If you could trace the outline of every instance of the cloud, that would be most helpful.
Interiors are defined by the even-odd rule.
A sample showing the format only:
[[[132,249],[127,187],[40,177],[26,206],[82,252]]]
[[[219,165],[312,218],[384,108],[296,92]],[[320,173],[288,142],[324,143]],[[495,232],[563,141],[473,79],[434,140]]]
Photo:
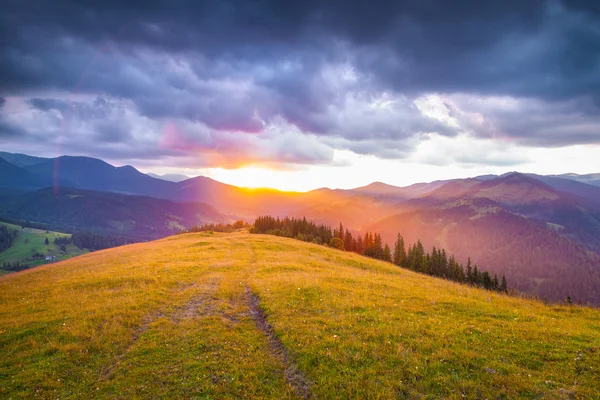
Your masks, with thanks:
[[[430,135],[427,140],[418,144],[414,153],[410,155],[410,160],[420,163],[437,166],[444,166],[457,165],[464,168],[469,168],[481,166],[502,167],[515,167],[532,161],[528,153],[523,147],[509,143],[505,143],[488,139],[483,139],[471,136],[466,133],[452,139],[438,135]]]
[[[331,163],[333,148],[386,158],[408,158],[431,134],[455,139],[465,134],[526,145],[551,147],[600,142],[600,12],[595,3],[581,1],[473,2],[361,0],[349,3],[343,0],[290,2],[276,0],[204,2],[152,2],[139,8],[112,1],[85,3],[66,0],[55,2],[9,2],[0,17],[0,91],[26,105],[27,110],[11,115],[0,97],[0,129],[23,143],[59,143],[70,150],[115,157],[187,159],[196,164],[222,163],[234,167],[241,163],[286,164]],[[165,147],[161,136],[170,122],[181,131],[179,146]]]
[[[599,109],[591,97],[549,102],[529,98],[493,97],[482,98],[464,95],[455,95],[447,98],[445,103],[449,109],[453,119],[465,130],[478,137],[495,139],[506,142],[515,142],[522,145],[536,147],[561,147],[576,144],[600,144],[600,126]]]

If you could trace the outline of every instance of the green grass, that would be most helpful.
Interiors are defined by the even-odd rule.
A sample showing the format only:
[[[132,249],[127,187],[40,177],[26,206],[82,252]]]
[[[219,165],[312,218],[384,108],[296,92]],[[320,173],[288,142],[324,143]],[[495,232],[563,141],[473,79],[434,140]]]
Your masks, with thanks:
[[[184,235],[87,254],[71,260],[0,277],[0,398],[295,398],[294,388],[285,380],[284,363],[274,352],[266,334],[255,325],[245,290],[258,294],[262,311],[293,362],[311,384],[311,391],[315,398],[438,398],[537,399],[600,398],[600,310],[585,307],[553,305],[497,294],[414,273],[372,259],[290,239],[244,233],[222,234],[201,233]]]
[[[56,256],[56,261],[64,260],[79,255],[84,254],[86,250],[81,249],[74,245],[70,244],[66,246],[67,251],[65,255],[60,253],[60,246],[53,243],[54,239],[60,237],[70,237],[70,234],[29,228],[21,230],[21,226],[0,222],[1,225],[7,226],[9,230],[18,230],[19,234],[10,248],[0,253],[0,266],[5,262],[9,262],[13,263],[17,261],[25,263],[30,266],[37,266],[45,263],[45,260],[28,260],[32,255],[32,251],[36,251],[48,256]],[[45,244],[45,238],[48,238],[50,244]]]

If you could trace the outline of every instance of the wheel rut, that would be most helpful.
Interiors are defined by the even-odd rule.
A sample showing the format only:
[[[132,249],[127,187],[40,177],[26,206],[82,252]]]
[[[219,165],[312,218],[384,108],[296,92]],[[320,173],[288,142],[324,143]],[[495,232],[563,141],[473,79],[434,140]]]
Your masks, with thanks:
[[[202,285],[202,291],[192,297],[182,306],[175,309],[174,311],[168,312],[163,309],[156,310],[148,314],[143,317],[141,323],[134,331],[130,341],[124,350],[114,358],[110,365],[105,366],[101,371],[101,380],[109,380],[119,367],[121,363],[148,329],[150,325],[160,318],[169,317],[173,323],[177,324],[186,319],[192,319],[202,315],[211,315],[215,312],[214,308],[209,301],[214,297],[214,293],[218,284],[218,279],[212,279]],[[178,289],[181,293],[196,285],[192,284]]]
[[[308,380],[292,359],[286,347],[276,335],[272,326],[268,321],[265,313],[260,307],[260,300],[259,296],[252,292],[250,288],[246,285],[245,293],[248,306],[252,317],[258,329],[267,337],[270,350],[272,354],[284,367],[284,376],[286,380],[294,389],[297,395],[304,399],[312,399],[313,397]]]

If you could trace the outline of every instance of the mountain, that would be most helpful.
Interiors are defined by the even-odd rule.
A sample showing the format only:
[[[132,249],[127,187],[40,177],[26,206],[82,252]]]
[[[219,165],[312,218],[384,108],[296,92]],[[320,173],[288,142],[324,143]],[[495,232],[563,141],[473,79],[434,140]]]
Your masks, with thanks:
[[[393,243],[398,232],[410,243],[421,240],[426,247],[442,247],[455,254],[462,263],[466,262],[469,256],[477,263],[493,273],[506,274],[513,286],[524,292],[533,293],[552,300],[559,300],[570,295],[600,305],[600,241],[600,212],[583,199],[556,190],[540,181],[522,174],[512,173],[497,178],[478,182],[467,180],[451,182],[413,202],[414,210],[401,212],[365,227],[365,230],[380,232],[387,243]]]
[[[353,231],[358,231],[366,225],[398,212],[402,207],[398,204],[392,204],[378,196],[374,197],[366,195],[355,195],[349,194],[345,196],[336,196],[328,199],[315,205],[293,211],[290,216],[298,218],[306,217],[318,224],[323,224],[333,226],[337,226],[341,221],[344,225],[344,227]]]
[[[563,178],[549,176],[545,176],[533,174],[526,174],[529,176],[550,186],[559,191],[571,194],[585,199],[593,203],[600,205],[600,187],[588,183],[584,183],[574,180]]]
[[[185,180],[190,179],[190,177],[185,175],[177,174],[168,174],[160,175],[152,173],[147,173],[148,176],[158,179],[160,179],[172,182],[180,182]]]
[[[471,189],[462,194],[472,198],[487,198],[508,206],[537,204],[556,201],[561,198],[561,194],[551,187],[537,180],[520,173],[514,172],[494,179],[486,180],[470,187]]]
[[[473,187],[482,183],[482,182],[474,178],[470,178],[466,179],[458,179],[442,185],[432,191],[425,194],[420,198],[422,203],[428,202],[433,203],[441,201],[445,201],[449,199],[456,198],[469,192]]]
[[[76,231],[91,231],[139,240],[153,239],[166,236],[196,225],[212,222],[227,222],[228,218],[211,206],[201,203],[178,203],[166,200],[140,196],[132,196],[115,193],[88,191],[61,187],[57,189],[49,188],[14,197],[0,204],[0,215],[8,218],[32,221],[46,224],[55,230]]]
[[[362,256],[296,240],[240,232],[229,234],[188,234],[95,252],[58,263],[0,277],[0,317],[2,353],[11,357],[0,357],[3,384],[0,391],[3,398],[324,398],[536,398],[600,398],[598,378],[600,331],[600,310],[572,305],[551,305],[474,288],[422,275]]]
[[[17,191],[24,191],[37,189],[41,187],[53,185],[51,180],[44,179],[25,169],[8,162],[4,158],[0,158],[0,190]]]
[[[7,181],[7,184],[16,184],[20,188],[25,185],[19,182],[26,182],[26,187],[32,190],[53,185],[57,177],[59,186],[64,186],[75,189],[110,192],[125,194],[147,196],[179,202],[202,202],[218,208],[232,219],[241,218],[251,220],[261,214],[285,216],[296,210],[327,201],[344,195],[337,191],[327,191],[317,190],[306,193],[284,192],[272,189],[247,189],[225,184],[206,177],[197,177],[178,182],[171,182],[161,179],[157,179],[142,173],[131,166],[115,167],[99,159],[84,157],[61,156],[55,159],[49,159],[25,168],[30,174],[22,180]]]
[[[466,196],[471,197],[481,197],[493,200],[497,202],[509,211],[532,219],[548,225],[548,227],[584,246],[593,251],[600,253],[600,204],[590,202],[586,199],[567,192],[559,191],[535,178],[520,173],[512,173],[496,179],[488,181],[474,187],[472,192]]]
[[[115,167],[99,159],[84,157],[61,156],[27,167],[27,170],[47,180],[53,180],[57,177],[62,180],[70,182],[70,188],[83,189],[99,191],[106,191],[151,196],[159,198],[170,198],[176,187],[174,183],[156,179],[142,173],[130,166]]]
[[[0,158],[2,158],[10,163],[20,167],[26,167],[30,166],[50,160],[49,158],[45,158],[26,155],[24,154],[16,153],[0,152]]]
[[[429,183],[418,183],[404,187],[399,187],[379,182],[375,182],[365,186],[348,190],[350,193],[366,195],[394,201],[406,200],[422,196],[453,180],[446,180],[444,181],[436,181]]]
[[[568,173],[569,174],[553,175],[548,176],[550,177],[563,178],[580,182],[596,186],[600,186],[600,173],[585,174],[581,175],[580,174]]]

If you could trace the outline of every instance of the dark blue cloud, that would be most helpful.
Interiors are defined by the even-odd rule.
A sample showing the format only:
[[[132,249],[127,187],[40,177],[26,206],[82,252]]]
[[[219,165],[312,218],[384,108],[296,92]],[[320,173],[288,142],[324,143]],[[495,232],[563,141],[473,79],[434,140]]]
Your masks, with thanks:
[[[180,119],[204,125],[208,130],[256,133],[280,117],[307,133],[328,137],[328,142],[362,153],[398,158],[410,152],[408,143],[398,143],[398,151],[389,148],[391,143],[433,131],[451,137],[465,127],[451,128],[419,113],[412,101],[424,94],[487,96],[506,96],[539,102],[534,113],[510,113],[462,103],[467,111],[480,112],[492,122],[470,130],[480,137],[492,137],[497,131],[526,145],[549,146],[600,142],[594,130],[600,123],[600,9],[597,2],[548,0],[514,1],[377,0],[285,1],[278,0],[168,1],[11,1],[4,2],[0,22],[0,91],[3,95],[28,97],[30,106],[41,112],[58,111],[72,118],[98,120],[107,112],[106,104],[72,102],[39,93],[67,92],[123,100],[129,108],[126,114],[136,113],[151,120]],[[112,127],[112,121],[95,125],[97,140],[112,143],[132,141],[131,126]],[[401,98],[393,115],[358,107],[356,101],[377,101],[384,93]],[[337,82],[336,67],[350,65],[357,77],[355,82]],[[553,122],[563,116],[566,123],[552,129],[544,123],[547,111]],[[573,114],[573,103],[586,104],[579,117]],[[20,129],[14,120],[5,131]]]

